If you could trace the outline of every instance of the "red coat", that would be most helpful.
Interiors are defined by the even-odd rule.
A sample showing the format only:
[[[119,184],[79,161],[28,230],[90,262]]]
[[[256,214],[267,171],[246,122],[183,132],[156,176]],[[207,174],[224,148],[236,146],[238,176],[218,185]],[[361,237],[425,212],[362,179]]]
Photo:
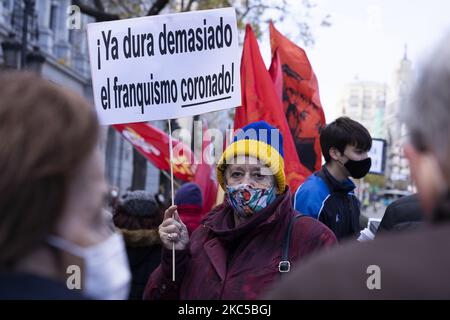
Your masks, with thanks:
[[[280,280],[281,274],[278,269],[282,253],[282,243],[290,221],[296,213],[292,207],[290,191],[288,190],[269,206],[234,229],[233,210],[227,201],[212,210],[199,227],[191,236],[189,249],[176,252],[176,282],[171,282],[172,272],[171,250],[163,250],[161,265],[153,272],[147,284],[144,295],[144,299],[255,299],[266,293],[269,286]],[[309,217],[302,217],[294,224],[290,246],[290,252],[291,270],[302,263],[307,256],[323,248],[332,246],[337,243],[335,236],[327,227],[320,222]]]

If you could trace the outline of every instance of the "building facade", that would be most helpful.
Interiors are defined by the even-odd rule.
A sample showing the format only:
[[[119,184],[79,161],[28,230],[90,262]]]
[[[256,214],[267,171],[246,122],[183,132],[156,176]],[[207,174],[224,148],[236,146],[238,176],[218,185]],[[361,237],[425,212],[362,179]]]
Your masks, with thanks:
[[[388,179],[388,186],[396,189],[412,191],[412,184],[408,162],[404,155],[402,145],[407,134],[406,127],[400,118],[410,96],[415,77],[412,62],[408,59],[405,47],[404,57],[399,63],[393,75],[389,91],[386,111],[385,122],[388,145],[386,165],[386,176]]]
[[[401,115],[410,95],[414,79],[414,72],[411,61],[409,60],[405,48],[405,53],[394,72],[390,85],[380,83],[356,80],[345,87],[342,93],[338,108],[342,114],[351,118],[363,124],[369,131],[373,138],[385,139],[387,143],[385,165],[385,169],[386,187],[399,190],[412,191],[412,184],[408,162],[403,153],[402,145],[407,134],[405,125],[401,122]]]
[[[386,92],[387,88],[385,84],[356,80],[345,87],[339,103],[339,110],[341,110],[342,115],[347,116],[360,123],[369,130],[369,131],[374,138],[385,138],[384,131],[384,117],[386,105]]]

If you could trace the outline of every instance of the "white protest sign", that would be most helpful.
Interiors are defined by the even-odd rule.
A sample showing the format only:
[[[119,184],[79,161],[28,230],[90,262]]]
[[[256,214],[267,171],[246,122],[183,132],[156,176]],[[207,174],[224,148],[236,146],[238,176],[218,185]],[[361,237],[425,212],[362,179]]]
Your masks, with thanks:
[[[369,173],[376,174],[384,174],[385,151],[385,141],[381,139],[372,139],[372,146],[369,152],[368,151],[368,156],[371,157],[371,163],[372,161],[371,167]]]
[[[95,106],[101,125],[177,118],[224,109],[237,107],[241,104],[240,81],[240,60],[236,16],[234,8],[219,9],[155,16],[89,24],[87,30]]]

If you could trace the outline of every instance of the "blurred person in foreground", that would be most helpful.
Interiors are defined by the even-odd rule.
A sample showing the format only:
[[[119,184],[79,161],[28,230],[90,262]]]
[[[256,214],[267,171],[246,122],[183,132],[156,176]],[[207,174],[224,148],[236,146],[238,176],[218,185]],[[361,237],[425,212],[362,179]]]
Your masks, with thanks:
[[[0,164],[1,172],[0,191],[0,299],[122,299],[127,297],[130,277],[122,235],[110,231],[108,219],[103,210],[107,190],[101,158],[97,145],[99,128],[94,111],[79,95],[39,77],[28,73],[5,73],[0,76]]]
[[[289,271],[288,260],[292,265],[293,269],[302,264],[305,259],[316,252],[335,245],[336,239],[332,231],[320,222],[309,217],[295,218],[300,214],[293,209],[290,191],[285,181],[282,137],[279,131],[265,122],[261,121],[249,124],[236,134],[219,161],[216,172],[220,184],[227,194],[225,201],[210,212],[189,238],[186,226],[180,218],[176,206],[171,206],[165,213],[164,222],[159,226],[160,236],[164,246],[161,265],[151,275],[144,294],[145,299],[255,299],[266,293],[268,286],[280,280],[282,274]],[[172,282],[172,246],[174,242],[176,251],[176,281]],[[292,233],[292,241],[285,239],[289,229]],[[286,257],[282,256],[286,250]]]
[[[132,276],[131,286],[129,298],[135,300],[141,300],[149,276],[160,263],[162,245],[159,237],[158,228],[162,221],[163,215],[153,195],[148,192],[141,190],[127,192],[119,198],[114,213],[113,220],[115,225],[123,235]]]
[[[411,173],[418,190],[418,195],[425,216],[426,224],[419,229],[407,232],[389,234],[367,243],[350,244],[327,254],[321,255],[303,265],[302,269],[291,275],[266,298],[273,299],[450,299],[450,254],[449,250],[450,236],[450,56],[450,38],[447,38],[431,58],[416,86],[404,116],[410,139],[404,146],[404,151],[410,163]]]

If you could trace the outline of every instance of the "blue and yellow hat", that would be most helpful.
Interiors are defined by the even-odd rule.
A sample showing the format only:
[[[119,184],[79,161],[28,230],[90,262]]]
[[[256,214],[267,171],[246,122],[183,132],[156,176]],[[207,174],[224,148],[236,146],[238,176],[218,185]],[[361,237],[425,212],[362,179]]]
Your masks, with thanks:
[[[233,138],[233,142],[226,148],[217,165],[216,170],[218,181],[222,188],[226,190],[224,177],[224,173],[228,164],[233,163],[234,158],[241,155],[248,156],[252,156],[258,159],[271,169],[277,182],[278,189],[280,193],[284,192],[286,187],[284,167],[283,138],[279,130],[271,126],[266,121],[260,121],[251,123],[236,132]]]

